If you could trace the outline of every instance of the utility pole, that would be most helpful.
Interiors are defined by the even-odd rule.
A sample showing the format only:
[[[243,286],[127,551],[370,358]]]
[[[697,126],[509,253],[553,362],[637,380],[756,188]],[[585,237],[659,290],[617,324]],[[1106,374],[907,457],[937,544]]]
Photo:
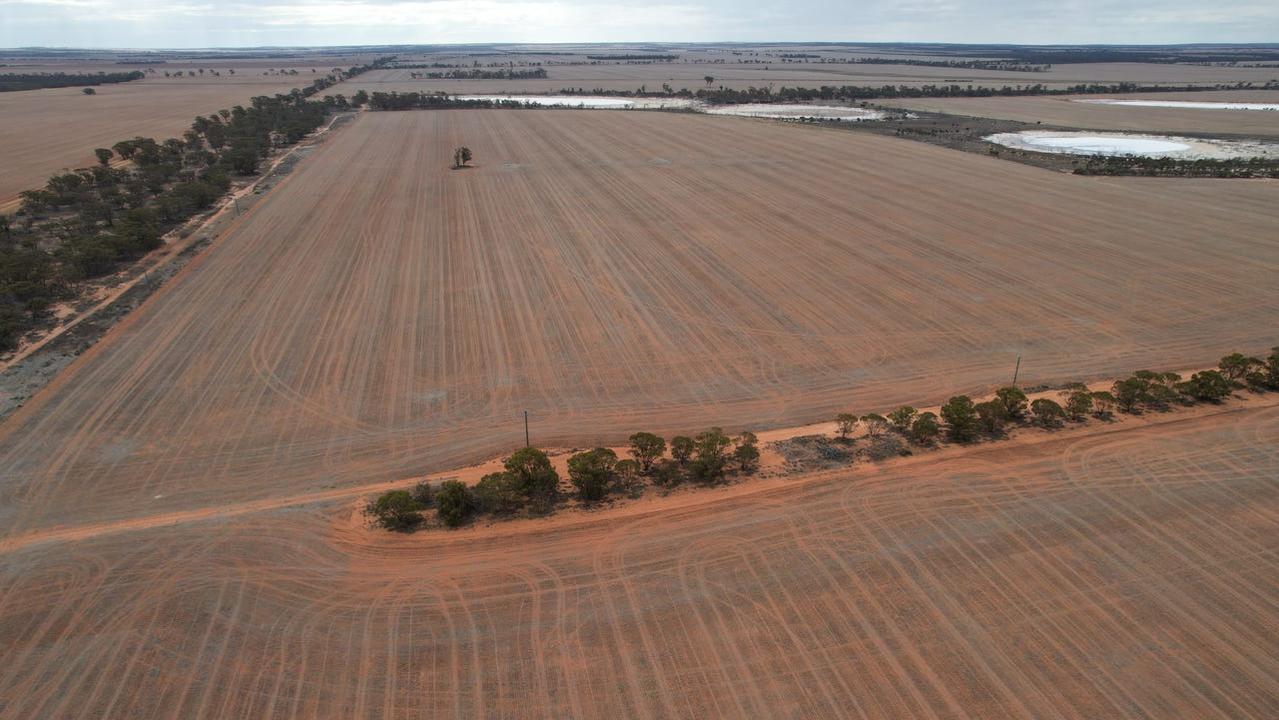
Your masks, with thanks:
[[[528,416],[528,411],[524,409],[524,417],[525,443],[525,447],[531,447],[529,435]]]
[[[1012,382],[1013,385],[1016,385],[1017,379],[1019,372],[1020,363],[1021,359],[1021,354],[1018,354],[1016,364],[1015,370]]]

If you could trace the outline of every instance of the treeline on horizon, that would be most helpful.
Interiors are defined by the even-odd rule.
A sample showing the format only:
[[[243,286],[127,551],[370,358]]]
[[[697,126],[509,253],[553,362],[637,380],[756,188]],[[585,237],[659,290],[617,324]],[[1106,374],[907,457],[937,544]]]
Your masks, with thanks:
[[[0,73],[0,92],[9,92],[68,87],[95,86],[128,82],[145,78],[145,73],[136,70],[127,72],[65,73]]]
[[[161,141],[137,136],[94,151],[99,165],[53,176],[42,189],[21,192],[21,207],[13,219],[0,215],[0,351],[13,350],[24,333],[51,320],[49,309],[55,302],[74,298],[80,282],[109,274],[160,246],[164,234],[212,205],[230,189],[232,177],[253,175],[273,149],[292,145],[323,124],[332,109],[349,106],[342,96],[310,100],[316,93],[384,63],[386,58],[318,79],[287,94],[253,97],[248,107],[238,106],[196,118],[182,137]]]
[[[1219,404],[1239,389],[1259,393],[1279,391],[1279,346],[1264,358],[1235,353],[1222,357],[1217,367],[1182,378],[1178,373],[1141,370],[1113,383],[1109,390],[1093,391],[1082,383],[1068,383],[1057,392],[1060,402],[1045,396],[1032,399],[1016,384],[999,388],[990,398],[978,403],[966,394],[952,397],[934,413],[903,405],[886,414],[839,413],[834,419],[837,437],[803,436],[821,440],[825,450],[851,464],[857,440],[851,436],[860,426],[872,460],[934,449],[942,440],[961,445],[1006,439],[1010,428],[1058,429],[1068,423],[1084,424],[1091,418],[1109,422],[1116,411],[1135,415],[1206,403]],[[647,431],[629,436],[629,459],[623,459],[610,447],[598,447],[573,454],[566,463],[573,496],[584,505],[593,505],[614,496],[639,496],[648,484],[667,490],[687,482],[706,487],[722,484],[733,476],[754,474],[761,462],[757,436],[748,430],[732,437],[715,427],[694,436],[677,435],[669,440]],[[482,513],[499,519],[542,516],[553,512],[566,498],[559,475],[544,450],[525,446],[504,459],[502,469],[483,476],[474,486],[449,479],[436,488],[424,481],[407,490],[391,490],[368,502],[363,511],[378,527],[407,532],[424,523],[423,512],[433,508],[442,526],[460,527]]]
[[[820,100],[856,101],[878,99],[901,99],[924,98],[1043,96],[1087,94],[1120,94],[1232,90],[1279,89],[1279,79],[1260,84],[1246,82],[1206,85],[1145,85],[1127,82],[1109,84],[1085,83],[1062,87],[1052,87],[1042,84],[993,87],[969,84],[925,85],[914,86],[900,85],[865,86],[850,85],[811,87],[749,87],[745,89],[733,89],[724,87],[675,90],[668,85],[663,85],[663,92],[649,92],[644,85],[636,90],[614,90],[598,88],[588,91],[581,88],[562,88],[559,93],[567,95],[591,95],[633,97],[683,97],[701,100],[711,104],[762,103],[784,103]]]

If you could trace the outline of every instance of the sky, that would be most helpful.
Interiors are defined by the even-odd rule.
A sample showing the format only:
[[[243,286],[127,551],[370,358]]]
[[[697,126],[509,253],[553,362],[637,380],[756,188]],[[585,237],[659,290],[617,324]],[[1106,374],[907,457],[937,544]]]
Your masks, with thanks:
[[[650,2],[607,0],[228,0],[0,0],[0,47],[185,48],[382,44],[616,42],[830,41],[1055,44],[1163,44],[1202,42],[1279,43],[1279,0],[983,0],[654,0]]]

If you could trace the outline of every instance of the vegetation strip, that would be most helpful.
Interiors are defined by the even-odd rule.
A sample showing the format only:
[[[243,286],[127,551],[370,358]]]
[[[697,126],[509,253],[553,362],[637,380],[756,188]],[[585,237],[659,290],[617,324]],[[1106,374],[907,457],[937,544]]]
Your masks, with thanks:
[[[561,480],[546,451],[535,447],[520,448],[502,461],[502,469],[485,475],[471,487],[457,479],[444,480],[437,488],[425,480],[408,489],[392,489],[369,501],[363,511],[380,528],[404,532],[428,525],[422,512],[433,508],[440,525],[455,529],[483,513],[501,519],[542,516],[552,513],[570,494],[583,506],[589,506],[615,495],[640,495],[646,482],[666,490],[687,482],[706,487],[722,484],[730,477],[754,475],[760,464],[759,438],[749,430],[730,438],[717,426],[693,437],[675,436],[670,441],[649,432],[637,432],[629,437],[629,459],[620,459],[615,449],[599,447],[571,454],[566,463],[571,493],[563,492]],[[842,465],[853,463],[857,447],[852,434],[860,425],[867,448],[860,454],[873,461],[934,449],[942,438],[960,445],[1006,438],[1010,427],[1060,428],[1067,423],[1085,423],[1089,417],[1109,421],[1115,411],[1136,414],[1204,403],[1220,404],[1237,390],[1263,393],[1279,391],[1279,349],[1277,345],[1265,359],[1236,353],[1222,357],[1216,369],[1201,370],[1184,379],[1178,373],[1141,370],[1112,384],[1109,390],[1096,391],[1081,383],[1068,384],[1059,389],[1059,401],[1046,397],[1031,398],[1016,384],[999,388],[992,397],[978,403],[966,394],[952,397],[934,413],[902,405],[886,415],[842,413],[835,418],[836,439],[810,435],[791,438]]]

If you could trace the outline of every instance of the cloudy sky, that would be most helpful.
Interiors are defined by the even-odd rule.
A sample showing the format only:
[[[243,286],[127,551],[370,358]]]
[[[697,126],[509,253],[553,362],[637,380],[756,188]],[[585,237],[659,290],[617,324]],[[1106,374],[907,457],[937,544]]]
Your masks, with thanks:
[[[1279,0],[1020,0],[861,0],[837,2],[814,0],[655,0],[646,3],[607,0],[231,0],[0,0],[0,47],[41,46],[163,48],[287,45],[514,42],[737,41],[888,41],[1048,43],[1102,43],[1279,42]]]

